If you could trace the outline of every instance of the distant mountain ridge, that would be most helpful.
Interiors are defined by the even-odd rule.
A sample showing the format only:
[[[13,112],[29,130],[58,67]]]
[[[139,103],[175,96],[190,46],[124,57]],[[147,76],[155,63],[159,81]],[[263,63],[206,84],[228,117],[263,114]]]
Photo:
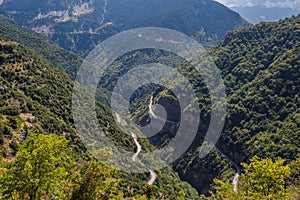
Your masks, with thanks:
[[[286,7],[288,8],[276,7],[267,7],[263,5],[257,5],[253,6],[239,6],[231,7],[232,10],[236,11],[247,20],[251,23],[256,24],[260,22],[266,22],[277,21],[281,19],[285,19],[287,17],[291,17],[292,15],[296,15],[300,13],[300,10],[297,10],[292,8]]]
[[[40,33],[46,34],[51,39],[56,42],[62,47],[83,56],[87,54],[95,45],[107,38],[119,32],[133,28],[141,27],[154,26],[169,28],[182,32],[193,37],[208,47],[222,40],[227,32],[237,28],[249,25],[247,21],[231,10],[219,3],[212,0],[163,0],[79,0],[72,1],[52,0],[39,0],[41,1],[28,0],[20,1],[14,0],[4,1],[0,6],[0,12],[10,18]]]

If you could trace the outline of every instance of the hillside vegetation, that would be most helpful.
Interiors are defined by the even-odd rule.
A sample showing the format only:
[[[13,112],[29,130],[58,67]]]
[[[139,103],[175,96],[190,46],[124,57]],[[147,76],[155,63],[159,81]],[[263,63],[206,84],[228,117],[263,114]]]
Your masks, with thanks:
[[[300,55],[299,49],[300,29],[300,16],[296,16],[273,23],[263,23],[228,33],[223,42],[209,50],[211,56],[221,71],[226,87],[226,91],[228,98],[228,109],[223,132],[214,150],[206,158],[200,159],[198,154],[210,120],[210,103],[208,90],[196,71],[185,62],[179,67],[182,72],[193,85],[200,99],[202,125],[194,142],[185,156],[174,165],[174,169],[179,172],[181,178],[189,182],[201,193],[206,193],[213,182],[214,178],[231,181],[234,176],[234,171],[238,172],[237,167],[242,168],[241,162],[248,163],[255,155],[264,158],[269,158],[274,160],[280,157],[289,163],[299,157],[300,150],[299,145],[300,138],[299,125],[299,113]],[[173,102],[170,92],[166,90],[161,92],[161,87],[157,92],[156,102],[164,101],[166,98]],[[147,105],[148,97],[140,102],[137,111],[140,120],[142,121],[148,113],[140,114],[141,110],[148,110],[142,105]],[[159,146],[162,141],[157,140],[151,143]],[[174,133],[166,131],[170,139]]]
[[[67,72],[73,80],[75,78],[77,70],[80,66],[82,62],[82,58],[68,51],[61,48],[57,45],[46,38],[46,37],[36,33],[33,31],[29,30],[14,22],[1,15],[0,16],[0,35],[10,40],[20,43],[36,52],[37,54],[50,62],[56,66],[63,71]]]
[[[79,174],[83,179],[76,179],[78,183],[73,186],[69,184],[78,167],[82,167],[83,173],[88,172],[85,170],[91,170],[92,176],[96,179],[94,185],[86,186],[95,189],[100,189],[101,185],[97,185],[102,176],[102,170],[108,169],[96,160],[87,165],[81,159],[93,159],[80,140],[73,125],[74,121],[72,115],[72,106],[71,102],[72,94],[73,82],[68,75],[61,71],[50,62],[41,57],[31,50],[19,43],[1,38],[0,43],[0,75],[1,73],[0,86],[1,93],[0,126],[1,158],[3,161],[4,171],[8,170],[8,174],[4,173],[1,179],[5,181],[0,185],[3,197],[10,199],[17,198],[25,199],[54,198],[59,197],[63,199],[69,199],[74,195],[80,185],[85,183],[84,178],[85,174]],[[14,181],[19,182],[20,180],[12,179],[10,174],[21,173],[20,171],[23,165],[19,165],[18,158],[27,163],[26,159],[40,160],[42,166],[48,162],[46,158],[41,158],[46,150],[47,146],[36,147],[36,150],[29,145],[32,141],[35,134],[42,134],[44,133],[54,133],[63,136],[69,140],[63,143],[68,143],[73,154],[69,159],[73,162],[78,162],[77,166],[72,165],[69,174],[61,174],[53,169],[53,166],[49,170],[49,174],[45,172],[45,179],[42,186],[36,191],[31,190],[27,182],[38,180],[39,172],[32,173],[32,180],[24,180],[24,182],[16,185]],[[107,177],[118,179],[118,184],[115,186],[124,198],[138,197],[144,195],[148,197],[158,198],[162,195],[169,198],[182,197],[197,197],[197,192],[188,184],[181,181],[176,173],[170,167],[158,172],[164,175],[158,178],[153,186],[148,186],[146,181],[149,174],[129,174],[122,172],[113,177]],[[133,139],[121,131],[117,126],[112,115],[107,107],[101,103],[97,103],[97,110],[99,117],[99,122],[110,135],[111,138],[116,144],[133,152],[135,147]],[[74,190],[71,196],[62,196],[61,190],[68,188],[71,193],[74,186]],[[58,176],[55,183],[51,184],[52,178],[48,178],[53,176]],[[36,157],[29,152],[41,151]],[[146,149],[150,147],[150,143],[142,144]],[[56,190],[60,193],[50,195],[51,191]],[[58,148],[53,157],[60,153]],[[121,137],[115,137],[120,134],[124,135]],[[44,142],[47,142],[47,138],[43,138]],[[109,123],[111,123],[109,127],[105,126]],[[24,150],[26,155],[22,155]],[[63,165],[61,171],[65,169]],[[59,185],[65,183],[68,185]],[[89,195],[95,195],[94,192]],[[67,187],[62,188],[57,186]],[[92,170],[96,167],[95,171]]]
[[[187,153],[171,167],[157,171],[158,178],[153,185],[147,185],[148,174],[131,174],[122,172],[104,165],[93,158],[82,143],[75,130],[71,100],[74,81],[62,69],[73,73],[73,68],[67,63],[72,61],[65,58],[66,63],[58,66],[63,56],[56,61],[41,52],[41,46],[35,46],[36,36],[9,22],[0,39],[0,144],[1,148],[0,185],[0,199],[176,199],[299,199],[299,166],[300,107],[299,102],[300,86],[300,15],[272,23],[264,23],[234,31],[226,35],[225,40],[209,51],[217,66],[221,69],[228,97],[228,109],[223,133],[215,148],[203,159],[199,158],[199,149],[210,119],[210,101],[208,91],[202,80],[188,63],[182,62],[178,70],[192,82],[197,94],[201,95],[201,117],[202,123],[196,138]],[[129,151],[135,152],[135,141],[118,126],[106,102],[96,101],[96,110],[99,123],[114,143]],[[142,121],[148,116],[149,88],[143,88],[136,96],[132,110],[138,120]],[[124,63],[125,68],[112,66],[104,76],[109,79],[100,81],[100,85],[105,85],[108,94],[117,77],[122,75],[130,63]],[[167,102],[177,103],[171,92],[160,87],[155,93],[154,101],[164,100],[166,108],[172,108]],[[172,136],[173,132],[169,130],[165,134],[166,141],[156,140],[140,140],[144,151],[148,152],[156,146],[164,145]],[[148,61],[161,52],[132,52]],[[241,173],[238,183],[238,190],[234,193],[232,182],[235,172]],[[175,55],[164,55],[157,60],[167,63]],[[15,38],[6,39],[10,34],[9,30],[16,32]],[[54,52],[67,53],[53,45]],[[210,195],[210,197],[198,197],[195,187],[200,194]],[[27,35],[32,45],[26,44]],[[131,56],[125,55],[122,62]],[[45,45],[49,44],[37,36]],[[103,97],[98,93],[97,100]],[[111,153],[108,149],[103,154]]]

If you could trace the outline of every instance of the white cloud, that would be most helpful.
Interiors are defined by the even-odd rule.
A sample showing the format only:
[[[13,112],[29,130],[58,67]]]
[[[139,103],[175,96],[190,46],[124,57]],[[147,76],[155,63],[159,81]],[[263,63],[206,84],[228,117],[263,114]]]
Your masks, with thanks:
[[[294,10],[295,6],[295,3],[291,1],[278,2],[270,1],[269,0],[265,2],[264,5],[265,7],[270,8],[293,8]]]
[[[241,6],[244,7],[251,7],[259,5],[256,3],[252,3],[254,2],[250,1]]]
[[[267,18],[264,16],[260,16],[259,19],[264,20]]]

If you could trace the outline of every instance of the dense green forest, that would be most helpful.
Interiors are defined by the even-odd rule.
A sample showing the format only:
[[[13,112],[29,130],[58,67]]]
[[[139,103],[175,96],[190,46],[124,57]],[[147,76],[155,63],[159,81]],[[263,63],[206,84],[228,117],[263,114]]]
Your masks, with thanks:
[[[205,158],[199,159],[199,147],[203,140],[204,127],[199,132],[196,139],[187,153],[171,167],[156,172],[160,175],[153,185],[147,185],[148,174],[128,174],[106,166],[93,158],[77,136],[71,109],[71,103],[74,73],[81,61],[79,57],[65,51],[36,35],[1,17],[0,60],[0,106],[0,143],[1,147],[0,186],[0,199],[198,199],[299,199],[300,188],[299,161],[300,107],[299,103],[300,59],[300,15],[272,23],[263,23],[231,32],[227,34],[224,41],[209,50],[213,59],[222,72],[228,97],[228,112],[223,133],[214,150]],[[107,105],[99,100],[97,107],[99,122],[116,144],[134,152],[134,141],[118,127]],[[208,95],[202,81],[193,83],[199,92],[203,92],[202,119],[206,125],[210,115]],[[136,116],[141,120],[145,114],[149,99],[148,95],[135,106],[141,110]],[[238,190],[234,192],[232,182],[236,168],[234,164],[242,169],[238,183]],[[192,67],[184,63],[180,68],[188,78],[195,79]],[[168,92],[160,89],[156,94],[155,101],[169,97]],[[146,151],[150,151],[156,144],[145,140],[141,142]],[[199,197],[195,189],[210,197]],[[44,47],[49,47],[49,51],[42,52]],[[76,61],[73,68],[68,64]]]
[[[300,16],[296,16],[273,23],[261,23],[255,26],[240,29],[227,34],[224,41],[209,51],[217,66],[221,69],[226,88],[228,99],[228,110],[224,129],[220,139],[216,145],[216,149],[207,156],[201,160],[198,155],[205,131],[205,127],[200,128],[197,137],[186,155],[172,167],[179,172],[181,178],[189,182],[202,193],[207,193],[207,188],[214,184],[214,177],[230,183],[234,176],[234,171],[238,172],[237,168],[243,168],[242,163],[249,163],[250,159],[256,156],[273,159],[281,158],[285,160],[285,164],[292,162],[299,157],[299,83],[299,60]],[[200,95],[201,119],[208,127],[210,113],[209,98],[206,87],[191,66],[183,62],[180,70],[192,81],[196,79],[200,81],[193,84]],[[170,92],[159,89],[155,101],[159,103],[162,99],[169,98]],[[150,98],[146,98],[140,103],[138,111],[144,110]],[[144,111],[145,115],[138,114],[140,121],[148,114]],[[155,140],[152,144],[156,145],[161,142]],[[165,132],[172,137],[172,132]]]

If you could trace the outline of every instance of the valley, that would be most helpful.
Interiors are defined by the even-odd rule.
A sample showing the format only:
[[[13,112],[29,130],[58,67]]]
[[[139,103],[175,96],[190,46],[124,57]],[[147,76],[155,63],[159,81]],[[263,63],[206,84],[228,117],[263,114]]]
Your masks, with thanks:
[[[87,199],[123,199],[127,200],[160,199],[190,199],[213,200],[221,199],[296,200],[300,198],[300,98],[300,14],[275,22],[267,22],[251,25],[238,14],[219,3],[211,0],[198,1],[194,0],[77,0],[73,1],[51,0],[32,1],[2,0],[0,6],[0,48],[0,199],[60,199],[64,200]],[[226,88],[227,113],[221,135],[215,145],[206,135],[211,125],[212,110],[223,106],[217,103],[212,107],[214,101],[203,76],[199,74],[193,64],[174,54],[160,49],[145,49],[129,52],[114,61],[101,76],[97,83],[96,95],[91,97],[78,94],[79,99],[93,98],[95,112],[82,120],[85,133],[90,137],[87,144],[79,133],[73,108],[81,102],[73,99],[78,69],[86,61],[84,57],[99,43],[116,34],[129,29],[148,26],[168,28],[182,32],[204,45],[208,54],[220,72]],[[128,111],[121,113],[112,109],[111,100],[115,86],[131,69],[148,63],[158,63],[171,66],[190,84],[196,98],[181,105],[179,99],[190,95],[182,79],[170,73],[162,81],[171,82],[170,88],[157,84],[143,84],[128,97]],[[118,158],[114,148],[109,144],[98,147],[96,142],[101,133],[112,144],[126,152]],[[191,145],[173,163],[162,168],[149,166],[161,166],[159,162],[166,162],[187,143]],[[134,79],[127,82],[129,87],[123,85],[119,98],[123,99],[136,83],[147,81]],[[184,112],[193,111],[193,104],[197,104],[201,113],[187,116],[188,125],[182,124]],[[89,87],[97,76],[87,71],[82,80]],[[110,159],[115,159],[120,168],[111,166],[101,160],[97,155]],[[182,143],[163,152],[158,152],[173,142],[176,135]],[[90,126],[91,116],[95,116],[101,130]],[[142,131],[147,128],[160,129],[156,134]],[[207,156],[201,157],[202,149],[211,149]],[[194,131],[196,135],[191,144],[189,133]],[[200,120],[196,130],[192,130],[194,125],[198,116]],[[132,173],[145,166],[147,170],[137,173]],[[171,40],[171,44],[182,45],[179,41]],[[209,80],[217,84],[218,80],[209,76]],[[144,75],[145,79],[159,71]],[[186,131],[177,133],[182,125]],[[175,95],[176,88],[181,92],[179,96]],[[160,155],[151,157],[153,152]],[[199,58],[203,56],[199,51]]]

